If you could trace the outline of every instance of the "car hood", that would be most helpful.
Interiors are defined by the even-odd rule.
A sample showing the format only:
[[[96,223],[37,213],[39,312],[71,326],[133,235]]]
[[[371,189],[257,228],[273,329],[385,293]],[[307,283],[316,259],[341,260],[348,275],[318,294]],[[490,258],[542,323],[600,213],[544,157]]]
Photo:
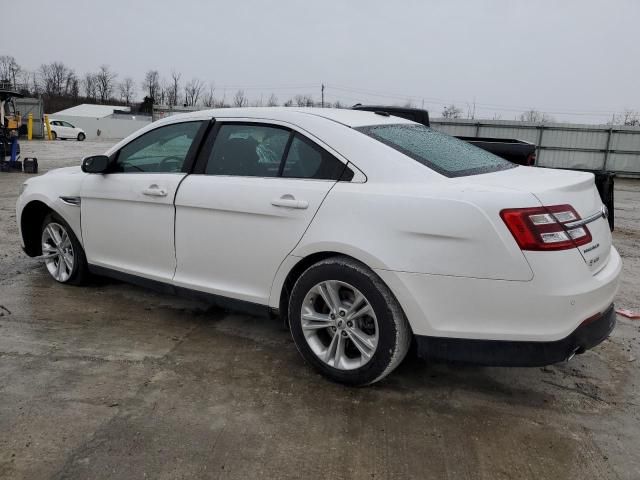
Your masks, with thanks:
[[[70,167],[63,167],[54,169],[47,172],[43,175],[51,176],[66,175],[75,175],[83,173],[80,166],[72,166]]]

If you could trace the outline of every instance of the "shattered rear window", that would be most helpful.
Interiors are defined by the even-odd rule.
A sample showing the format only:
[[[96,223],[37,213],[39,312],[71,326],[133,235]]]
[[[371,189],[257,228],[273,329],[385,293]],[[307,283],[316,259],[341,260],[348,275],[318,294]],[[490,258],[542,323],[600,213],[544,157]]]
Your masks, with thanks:
[[[517,165],[468,143],[422,125],[414,124],[396,124],[392,125],[378,125],[355,128],[357,130],[397,150],[439,173],[448,177],[466,176],[492,172],[516,167]]]

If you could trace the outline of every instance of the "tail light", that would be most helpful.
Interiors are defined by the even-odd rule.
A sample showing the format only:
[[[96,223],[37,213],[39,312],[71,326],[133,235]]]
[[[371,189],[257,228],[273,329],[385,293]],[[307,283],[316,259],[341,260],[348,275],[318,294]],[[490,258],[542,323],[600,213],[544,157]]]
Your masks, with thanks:
[[[500,215],[522,250],[544,251],[569,249],[586,244],[591,242],[592,238],[588,228],[584,226],[569,229],[566,224],[582,219],[571,205],[556,205],[554,206],[511,209],[501,210]]]

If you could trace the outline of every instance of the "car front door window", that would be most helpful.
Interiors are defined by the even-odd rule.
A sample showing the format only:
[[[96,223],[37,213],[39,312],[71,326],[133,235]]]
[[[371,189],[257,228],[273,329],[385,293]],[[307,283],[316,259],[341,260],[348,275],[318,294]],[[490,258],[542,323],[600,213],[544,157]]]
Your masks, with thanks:
[[[113,170],[119,173],[168,173],[181,171],[194,139],[202,122],[186,122],[164,126],[150,131],[126,145],[119,152]]]

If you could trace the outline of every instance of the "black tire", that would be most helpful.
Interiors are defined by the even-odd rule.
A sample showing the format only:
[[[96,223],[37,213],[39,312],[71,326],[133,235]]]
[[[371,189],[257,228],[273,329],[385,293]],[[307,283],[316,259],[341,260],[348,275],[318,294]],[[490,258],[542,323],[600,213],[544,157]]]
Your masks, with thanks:
[[[84,133],[80,132],[77,137],[77,140],[80,141],[84,141],[86,137],[86,135]]]
[[[56,140],[57,139],[57,135],[55,131],[51,131],[51,134],[52,140]]]
[[[379,277],[370,269],[363,264],[346,256],[335,256],[316,263],[307,269],[294,284],[289,300],[289,320],[290,330],[297,348],[305,360],[324,376],[336,382],[354,386],[368,385],[380,380],[393,371],[404,359],[410,347],[412,332],[402,309],[394,295]],[[366,299],[373,310],[377,319],[378,341],[374,352],[366,363],[354,369],[340,369],[328,364],[317,356],[306,339],[302,325],[302,309],[305,298],[318,284],[326,281],[344,282],[356,288]],[[328,331],[326,335],[334,335]]]
[[[46,227],[51,223],[57,224],[64,228],[70,239],[73,251],[73,267],[67,280],[62,281],[57,279],[50,273],[55,280],[61,283],[73,285],[80,285],[85,284],[89,276],[87,262],[84,250],[82,246],[79,242],[73,231],[68,224],[62,217],[52,212],[45,216],[40,232],[41,238]]]

